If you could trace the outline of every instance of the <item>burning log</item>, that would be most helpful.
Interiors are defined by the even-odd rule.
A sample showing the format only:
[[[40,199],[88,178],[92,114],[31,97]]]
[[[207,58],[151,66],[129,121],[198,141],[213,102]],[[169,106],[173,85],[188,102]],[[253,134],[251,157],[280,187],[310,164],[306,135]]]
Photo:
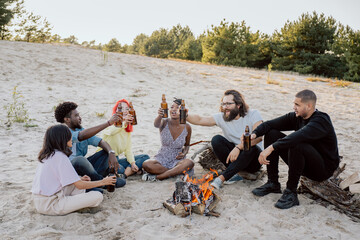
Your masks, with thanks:
[[[220,197],[213,192],[213,187],[208,184],[213,178],[213,174],[209,173],[199,179],[193,179],[186,175],[183,181],[179,181],[175,183],[175,190],[172,197],[163,203],[164,207],[165,207],[174,214],[180,216],[185,217],[193,212],[201,215],[216,216],[220,216],[220,214],[212,211],[221,200]]]

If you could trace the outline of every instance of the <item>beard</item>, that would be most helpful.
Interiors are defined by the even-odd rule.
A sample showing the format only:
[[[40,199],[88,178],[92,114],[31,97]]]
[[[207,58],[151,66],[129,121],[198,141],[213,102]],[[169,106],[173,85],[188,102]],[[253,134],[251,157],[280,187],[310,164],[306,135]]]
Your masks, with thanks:
[[[224,121],[228,122],[234,120],[239,114],[239,109],[237,108],[233,108],[235,109],[230,110],[230,112],[229,116],[226,116],[226,112],[223,113],[223,117]]]

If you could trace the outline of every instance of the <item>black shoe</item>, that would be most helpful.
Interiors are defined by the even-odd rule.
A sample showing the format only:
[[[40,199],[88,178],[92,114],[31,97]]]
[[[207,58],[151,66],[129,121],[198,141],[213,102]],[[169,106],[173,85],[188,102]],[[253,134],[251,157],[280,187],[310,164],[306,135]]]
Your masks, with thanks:
[[[297,195],[297,193],[292,191],[288,189],[285,189],[283,194],[280,199],[279,199],[275,205],[275,207],[276,207],[280,209],[287,209],[297,205],[299,205],[299,201]]]
[[[270,193],[281,193],[281,190],[280,183],[276,183],[269,181],[263,185],[259,187],[254,189],[252,192],[254,195],[259,196],[264,196]]]

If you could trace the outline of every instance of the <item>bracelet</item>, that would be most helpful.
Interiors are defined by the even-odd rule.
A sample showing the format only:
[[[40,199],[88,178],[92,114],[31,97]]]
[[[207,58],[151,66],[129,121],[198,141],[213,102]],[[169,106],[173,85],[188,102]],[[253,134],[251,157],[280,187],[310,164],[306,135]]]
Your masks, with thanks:
[[[110,120],[107,121],[109,127],[111,125],[109,121]]]
[[[235,146],[237,149],[241,151],[241,149],[239,147]]]

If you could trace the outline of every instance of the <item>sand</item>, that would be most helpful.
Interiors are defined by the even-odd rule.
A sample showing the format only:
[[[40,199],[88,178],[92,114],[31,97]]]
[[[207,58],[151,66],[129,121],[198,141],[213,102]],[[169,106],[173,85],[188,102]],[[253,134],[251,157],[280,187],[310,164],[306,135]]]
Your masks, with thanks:
[[[53,115],[54,107],[64,101],[73,101],[78,104],[85,128],[105,122],[110,116],[112,106],[118,99],[125,98],[132,101],[137,112],[138,123],[133,133],[133,150],[135,154],[145,153],[154,156],[160,147],[158,130],[152,125],[161,101],[161,94],[165,93],[169,101],[174,97],[184,98],[189,112],[208,116],[218,111],[220,99],[226,89],[236,89],[243,93],[251,108],[259,110],[265,121],[292,111],[292,103],[296,92],[306,88],[314,90],[318,97],[317,108],[331,116],[337,134],[340,154],[348,166],[341,176],[345,177],[360,170],[359,154],[360,132],[360,85],[355,83],[346,88],[334,87],[325,82],[310,82],[305,79],[309,76],[275,72],[269,76],[280,84],[266,84],[268,72],[264,70],[218,66],[171,60],[158,59],[141,56],[112,53],[104,54],[100,51],[71,46],[0,41],[0,95],[1,99],[0,154],[0,229],[1,239],[191,239],[360,239],[360,225],[331,207],[324,207],[303,195],[299,195],[300,205],[287,210],[278,210],[273,205],[281,195],[273,194],[260,198],[251,195],[251,190],[265,182],[267,177],[255,182],[245,181],[223,187],[217,192],[222,199],[216,209],[222,216],[218,218],[195,215],[183,219],[162,208],[162,202],[169,198],[174,190],[175,178],[156,183],[142,182],[140,176],[129,177],[126,186],[111,193],[106,192],[101,206],[90,211],[77,212],[63,216],[45,216],[37,213],[32,204],[30,191],[37,163],[37,155],[41,147],[45,130],[56,122]],[[20,93],[33,123],[39,126],[26,128],[20,123],[15,123],[9,128],[5,127],[6,113],[3,107],[11,104],[14,85]],[[221,133],[221,128],[193,126],[192,142],[210,140],[213,135]],[[280,180],[283,188],[287,179],[287,167],[282,163],[280,170]],[[205,173],[197,162],[194,172],[198,177]],[[189,156],[202,147],[200,143],[192,147]],[[95,152],[95,148],[89,147],[89,155]]]

